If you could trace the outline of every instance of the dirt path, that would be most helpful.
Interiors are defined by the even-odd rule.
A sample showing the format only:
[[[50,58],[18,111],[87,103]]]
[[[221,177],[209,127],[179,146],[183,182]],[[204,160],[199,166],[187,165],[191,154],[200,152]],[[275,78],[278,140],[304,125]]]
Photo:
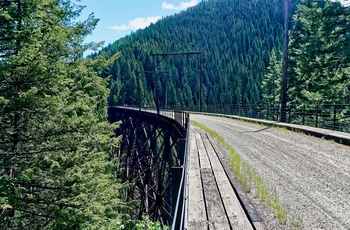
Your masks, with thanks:
[[[350,229],[350,148],[345,146],[320,139],[284,130],[255,125],[230,119],[198,115],[191,115],[191,119],[205,125],[215,131],[225,139],[245,161],[255,168],[268,184],[276,189],[282,204],[289,206],[291,214],[302,218],[304,229]],[[286,226],[279,225],[274,215],[255,200],[256,204],[264,219],[268,229],[290,229]]]

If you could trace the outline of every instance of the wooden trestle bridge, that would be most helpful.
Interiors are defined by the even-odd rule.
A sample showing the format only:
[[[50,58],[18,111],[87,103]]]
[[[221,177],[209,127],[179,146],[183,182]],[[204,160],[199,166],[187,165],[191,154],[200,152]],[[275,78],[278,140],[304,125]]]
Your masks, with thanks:
[[[137,209],[133,209],[133,216],[140,218],[145,214],[155,221],[159,221],[163,225],[167,225],[174,229],[264,229],[264,225],[233,175],[228,168],[227,164],[210,137],[198,128],[190,127],[189,115],[181,111],[171,110],[163,110],[158,113],[154,111],[147,111],[122,107],[109,107],[109,122],[123,121],[117,131],[117,135],[122,135],[122,141],[118,154],[119,164],[121,169],[119,177],[125,181],[131,183],[135,186],[128,193],[128,199],[138,201]]]

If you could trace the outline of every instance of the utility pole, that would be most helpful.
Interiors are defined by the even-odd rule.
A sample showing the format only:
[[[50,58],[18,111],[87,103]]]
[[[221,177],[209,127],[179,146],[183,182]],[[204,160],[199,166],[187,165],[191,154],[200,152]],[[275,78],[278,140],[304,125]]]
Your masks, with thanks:
[[[157,72],[156,69],[156,64],[153,71],[143,71],[143,73],[150,73],[152,74],[155,90],[155,96],[156,110],[158,115],[160,111],[159,101],[159,97],[157,81],[157,77],[156,73],[159,73],[166,72],[168,71],[159,71]],[[167,94],[166,97],[167,99]]]
[[[154,66],[153,79],[155,86],[155,97],[156,109],[158,116],[160,113],[159,102],[158,87],[156,75],[156,66]]]
[[[165,109],[168,109],[168,104],[167,106],[168,98],[168,81],[166,81],[166,87],[165,91],[166,89],[165,96]]]
[[[202,92],[203,88],[202,90],[203,80],[203,57],[201,52],[200,54],[199,62],[200,80],[200,84],[199,88],[200,86],[199,99],[199,112],[202,112],[202,103],[203,105],[202,98],[202,94],[203,96]]]
[[[288,66],[288,46],[289,38],[288,34],[289,24],[290,1],[291,0],[285,0],[284,5],[285,14],[284,21],[284,42],[283,63],[283,73],[282,77],[281,96],[281,116],[280,121],[282,122],[286,122],[287,102],[287,86]]]
[[[137,86],[138,90],[139,104],[139,111],[141,111],[141,100],[140,85],[139,79],[139,75],[137,72]]]
[[[199,110],[201,113],[202,109],[202,86],[203,82],[202,77],[202,71],[203,61],[202,52],[194,51],[196,52],[174,52],[158,53],[154,53],[153,56],[155,57],[160,56],[161,58],[162,59],[158,62],[157,63],[155,59],[154,66],[154,81],[156,81],[157,80],[155,74],[157,66],[163,61],[165,57],[169,56],[190,55],[199,55],[199,73],[200,77],[199,81],[200,86],[199,99]],[[158,92],[157,88],[155,88],[156,93],[156,97],[155,99],[157,108],[157,112],[159,115],[159,105]]]

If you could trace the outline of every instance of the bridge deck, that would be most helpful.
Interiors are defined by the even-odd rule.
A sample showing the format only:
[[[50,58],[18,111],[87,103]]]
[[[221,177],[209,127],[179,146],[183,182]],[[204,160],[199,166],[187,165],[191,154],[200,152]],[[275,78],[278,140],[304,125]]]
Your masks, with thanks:
[[[236,196],[235,192],[213,146],[206,133],[195,127],[191,126],[190,135],[189,177],[189,192],[188,215],[188,229],[245,229],[253,229],[253,228],[239,200]]]

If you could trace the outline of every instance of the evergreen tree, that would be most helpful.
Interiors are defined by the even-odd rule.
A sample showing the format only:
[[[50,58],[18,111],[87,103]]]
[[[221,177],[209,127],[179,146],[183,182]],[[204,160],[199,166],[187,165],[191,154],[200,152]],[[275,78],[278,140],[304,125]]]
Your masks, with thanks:
[[[99,77],[94,69],[103,63],[102,56],[94,60],[81,58],[83,52],[88,46],[82,44],[84,37],[91,32],[97,21],[92,15],[85,21],[79,22],[75,21],[82,8],[67,0],[27,0],[13,1],[1,0],[0,5],[0,41],[0,158],[0,225],[2,229],[95,229],[117,227],[121,222],[121,218],[117,210],[120,203],[119,192],[120,185],[114,178],[111,151],[114,144],[110,137],[115,127],[109,125],[106,119],[106,100],[108,93],[106,81]]]
[[[281,82],[282,76],[282,62],[281,53],[277,53],[275,49],[273,49],[271,53],[271,56],[269,65],[267,69],[267,72],[263,81],[262,82],[262,100],[263,104],[278,106],[280,103]]]
[[[350,11],[348,7],[343,7],[340,3],[327,0],[320,1],[306,0],[298,7],[297,13],[294,18],[294,24],[291,35],[290,46],[290,70],[289,89],[290,101],[295,104],[319,104],[348,103],[350,83],[349,74],[349,62],[350,55],[349,51],[350,45],[349,33],[350,29]]]
[[[261,100],[261,84],[268,65],[271,49],[282,46],[283,24],[283,1],[275,0],[223,0],[217,1],[203,1],[198,5],[180,13],[163,19],[143,30],[138,31],[109,45],[102,51],[112,55],[117,52],[121,52],[122,56],[109,73],[114,82],[120,82],[121,84],[111,84],[111,98],[114,98],[113,103],[122,104],[125,96],[129,104],[134,101],[134,93],[130,86],[134,87],[132,76],[141,71],[152,71],[154,67],[153,53],[164,52],[179,52],[202,51],[204,56],[203,79],[203,102],[209,105],[220,105],[234,103],[244,103],[259,104]],[[169,82],[168,105],[177,107],[182,106],[189,108],[199,106],[199,75],[197,58],[173,57],[168,57],[156,68],[168,71],[167,81]],[[146,74],[146,80],[142,86],[145,91],[146,104],[154,104],[154,82],[151,74]],[[163,104],[166,88],[164,83],[158,82],[161,100]],[[207,108],[204,104],[202,108]]]

